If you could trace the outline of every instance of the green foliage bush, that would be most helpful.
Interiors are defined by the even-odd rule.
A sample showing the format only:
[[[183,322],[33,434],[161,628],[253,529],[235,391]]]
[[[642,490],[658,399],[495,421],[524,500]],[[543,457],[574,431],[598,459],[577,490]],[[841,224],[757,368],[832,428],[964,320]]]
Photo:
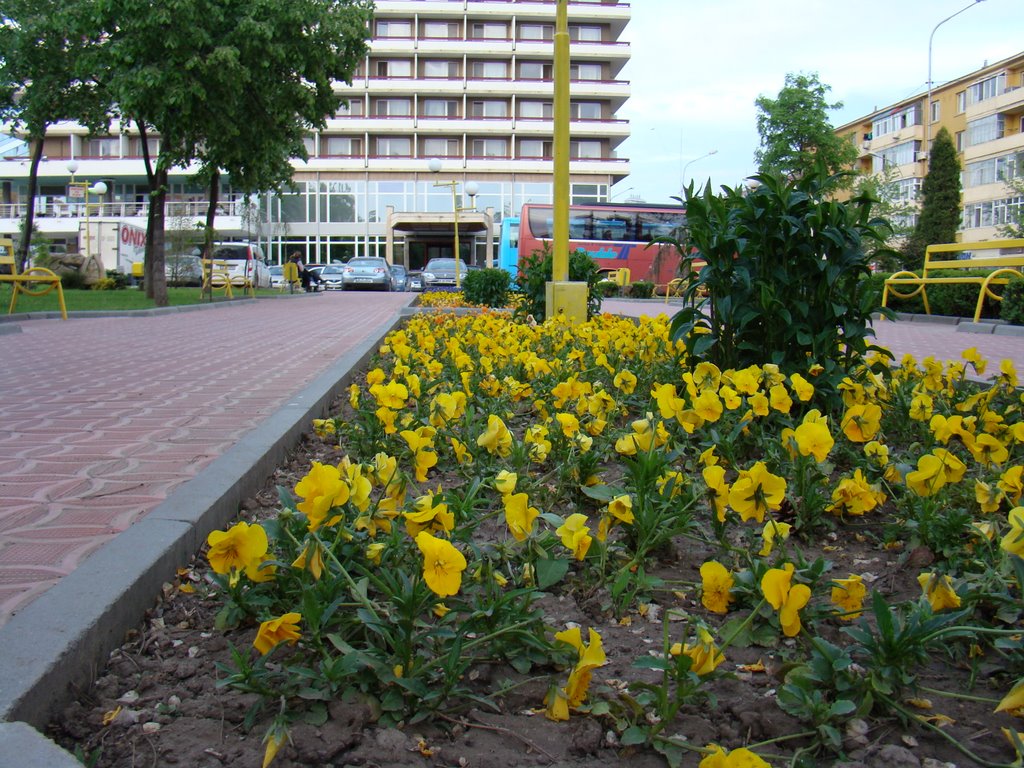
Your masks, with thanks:
[[[645,281],[637,281],[632,283],[631,290],[631,296],[635,298],[650,298],[653,296],[655,285],[653,282]]]
[[[79,271],[61,273],[61,282],[63,289],[67,290],[72,289],[81,289],[86,288],[85,275]]]
[[[611,297],[618,296],[620,292],[620,287],[616,282],[612,281],[602,280],[597,285],[597,287],[603,297]]]
[[[490,307],[507,307],[511,280],[509,273],[504,270],[491,268],[479,270],[469,270],[463,279],[461,285],[464,297],[467,302],[478,305]]]
[[[879,295],[864,278],[870,275],[866,244],[884,244],[886,223],[872,215],[873,198],[861,194],[844,203],[825,199],[822,191],[833,183],[821,168],[793,181],[765,174],[754,177],[759,186],[726,188],[720,193],[707,189],[686,194],[688,231],[682,247],[696,249],[696,257],[707,261],[699,276],[689,284],[683,297],[691,304],[676,315],[671,326],[674,339],[683,339],[691,363],[706,359],[725,369],[767,363],[777,364],[784,373],[807,370],[808,363],[820,365],[823,370],[815,385],[825,398],[834,397],[839,383],[877,346],[870,344],[872,313],[879,310]],[[698,303],[701,292],[707,292],[708,301]]]
[[[521,258],[518,281],[523,300],[516,309],[515,316],[520,319],[531,315],[537,322],[542,322],[546,316],[546,286],[553,276],[553,258],[550,245],[545,243],[544,248]],[[597,287],[601,282],[597,264],[586,251],[577,250],[569,253],[569,281],[584,282],[588,285],[587,319],[599,313],[602,297],[601,290]]]
[[[1009,323],[1015,325],[1024,325],[1024,280],[1012,280],[1005,288],[1000,309],[1000,318]]]

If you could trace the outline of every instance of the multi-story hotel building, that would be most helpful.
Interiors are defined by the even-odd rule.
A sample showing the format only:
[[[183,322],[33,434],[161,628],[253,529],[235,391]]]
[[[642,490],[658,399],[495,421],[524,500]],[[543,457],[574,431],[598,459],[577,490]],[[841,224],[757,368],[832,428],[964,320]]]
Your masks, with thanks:
[[[1007,181],[1024,177],[1024,52],[943,84],[932,86],[930,104],[927,93],[919,94],[858,119],[836,129],[836,134],[851,139],[859,149],[858,170],[867,174],[880,173],[886,168],[893,168],[900,200],[908,202],[917,200],[927,171],[929,146],[941,128],[946,128],[960,153],[963,186],[961,240],[967,242],[997,239],[999,226],[1018,220],[1024,206],[1024,198],[1007,186]]]
[[[487,263],[502,216],[516,215],[524,203],[552,201],[553,77],[556,0],[377,0],[369,53],[348,85],[336,86],[348,103],[305,143],[310,159],[294,163],[293,191],[247,199],[224,181],[216,224],[218,238],[258,240],[275,263],[296,249],[309,263],[345,260],[356,255],[386,255],[415,269],[432,256],[452,255],[456,218],[464,257],[477,264]],[[571,194],[573,202],[606,201],[610,186],[628,175],[628,161],[616,156],[619,145],[629,136],[628,122],[615,117],[629,95],[629,84],[618,78],[631,53],[621,36],[631,16],[628,4],[614,0],[569,0],[571,124]],[[148,191],[137,132],[94,137],[78,124],[62,123],[49,130],[40,170],[35,222],[40,234],[75,251],[84,205],[69,182],[105,182],[106,193],[88,196],[90,216],[145,227]],[[14,155],[1,164],[0,234],[16,234],[25,211],[29,158]],[[175,169],[167,205],[168,228],[192,229],[204,217],[208,192],[189,179],[190,169]],[[478,191],[474,199],[464,194],[467,183]],[[436,157],[441,170],[430,171]]]

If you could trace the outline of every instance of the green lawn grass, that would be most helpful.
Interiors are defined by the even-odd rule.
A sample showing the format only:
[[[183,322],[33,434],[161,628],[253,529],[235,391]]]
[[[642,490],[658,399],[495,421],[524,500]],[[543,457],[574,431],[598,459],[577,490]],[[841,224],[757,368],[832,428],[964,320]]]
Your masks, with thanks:
[[[156,306],[152,299],[147,298],[144,291],[136,288],[128,288],[119,290],[64,289],[65,303],[69,312],[82,311],[111,311],[149,309]],[[49,311],[60,312],[56,290],[44,296],[19,295],[15,314]],[[209,302],[209,297],[201,295],[199,287],[168,288],[169,304],[177,306]],[[0,311],[6,312],[10,304],[12,287],[0,284]],[[265,289],[257,291],[257,296],[277,296],[281,291]],[[242,298],[244,294],[240,288],[233,292],[236,298]],[[218,291],[216,301],[223,294]]]

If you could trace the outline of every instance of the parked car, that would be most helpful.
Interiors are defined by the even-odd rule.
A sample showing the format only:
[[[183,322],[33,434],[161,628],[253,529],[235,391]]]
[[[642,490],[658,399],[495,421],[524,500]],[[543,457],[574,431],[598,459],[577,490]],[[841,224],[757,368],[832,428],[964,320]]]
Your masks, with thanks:
[[[456,286],[456,260],[452,258],[434,258],[428,262],[422,273],[424,291],[439,287]],[[458,263],[459,281],[467,274],[467,266],[461,259]]]
[[[310,280],[310,290],[314,292],[327,290],[327,287],[324,282],[322,276],[323,271],[330,265],[322,264],[312,264],[310,265],[306,265],[307,270],[317,277]]]
[[[187,254],[171,254],[165,256],[165,273],[167,285],[172,286],[200,286],[202,282],[202,263],[197,251]]]
[[[396,291],[407,291],[408,274],[405,266],[392,264],[391,266],[392,280],[392,289]]]
[[[343,290],[344,266],[342,265],[331,264],[323,267],[318,271],[321,279],[321,287],[325,290]]]
[[[419,292],[423,291],[423,286],[422,273],[418,272],[407,272],[407,285],[406,289],[409,291]]]
[[[271,273],[265,261],[263,252],[260,246],[246,242],[215,242],[212,248],[212,259],[230,262],[229,275],[232,285],[242,285],[247,277],[251,280],[254,287],[259,289],[271,287],[272,283]],[[218,281],[218,276],[214,275],[213,281],[215,285]]]
[[[348,290],[356,288],[374,288],[386,291],[392,291],[392,279],[390,267],[386,259],[379,257],[358,257],[350,260],[344,267],[342,286],[342,290]]]
[[[283,274],[283,265],[273,265],[268,268],[271,275],[271,286],[274,288],[282,288],[287,287]]]

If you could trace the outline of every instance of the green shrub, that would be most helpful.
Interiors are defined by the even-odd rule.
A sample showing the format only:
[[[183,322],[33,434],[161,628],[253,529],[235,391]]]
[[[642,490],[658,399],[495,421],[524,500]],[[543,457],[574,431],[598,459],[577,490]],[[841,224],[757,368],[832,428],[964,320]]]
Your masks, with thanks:
[[[78,271],[62,273],[61,276],[61,282],[62,286],[65,290],[72,289],[83,289],[86,287],[85,276],[82,272]]]
[[[635,298],[650,298],[653,296],[655,285],[653,282],[645,281],[637,281],[632,283],[630,295]]]
[[[866,245],[884,243],[884,223],[870,214],[874,199],[861,194],[844,203],[823,197],[831,179],[821,167],[794,181],[759,173],[755,189],[744,187],[686,191],[688,233],[679,247],[696,249],[695,256],[707,262],[697,278],[688,285],[683,297],[690,304],[674,317],[672,327],[673,338],[684,340],[689,361],[709,360],[723,370],[773,362],[785,373],[806,371],[809,362],[824,369],[814,384],[822,396],[834,404],[841,380],[855,370],[867,352],[880,349],[871,343],[871,314],[879,310],[879,295],[864,278],[870,275]],[[697,303],[702,291],[707,293],[707,302]]]
[[[602,280],[596,285],[601,294],[605,298],[618,296],[620,292],[620,287],[616,282],[612,281]]]
[[[546,316],[546,286],[553,278],[553,260],[550,243],[545,242],[544,248],[521,258],[518,281],[523,300],[516,309],[515,316],[522,319],[531,316],[538,322],[542,322]],[[584,282],[588,285],[587,319],[599,313],[602,297],[598,286],[601,281],[597,265],[591,256],[584,251],[578,250],[569,253],[569,281]]]
[[[464,297],[467,302],[478,305],[490,307],[507,307],[511,281],[511,277],[505,270],[492,268],[479,270],[469,270],[463,279],[461,285]]]
[[[112,282],[112,289],[120,290],[128,287],[130,280],[129,275],[126,274],[117,270],[109,269],[105,271],[105,280]]]
[[[1015,279],[1011,281],[1005,288],[1000,310],[1000,318],[1009,323],[1015,325],[1024,325],[1024,280]]]

